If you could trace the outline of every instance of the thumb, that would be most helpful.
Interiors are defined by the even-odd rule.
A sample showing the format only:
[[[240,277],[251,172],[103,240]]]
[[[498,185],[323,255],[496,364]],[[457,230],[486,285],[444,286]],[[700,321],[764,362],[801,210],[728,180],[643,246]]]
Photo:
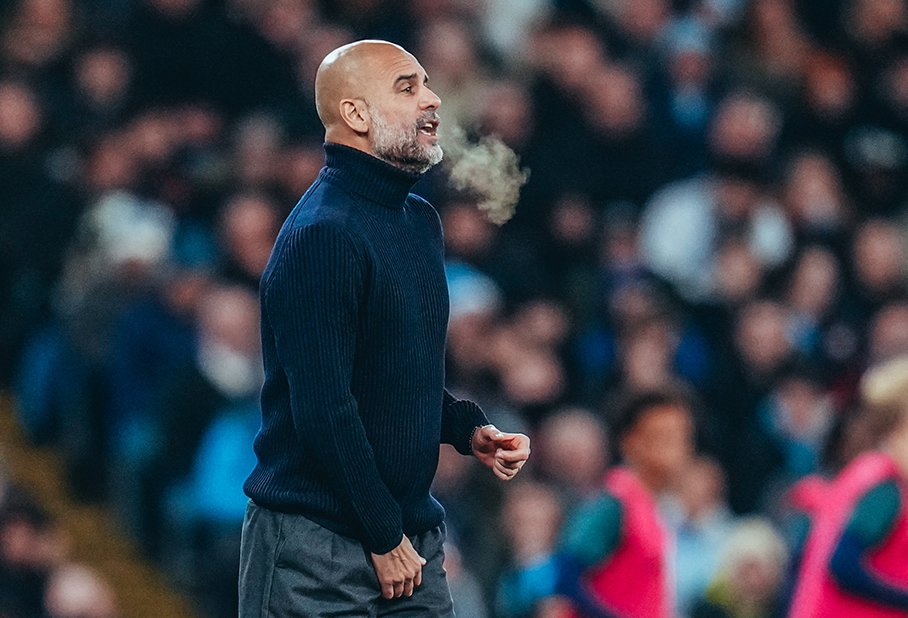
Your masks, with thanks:
[[[499,431],[493,436],[493,440],[498,448],[508,448],[512,446],[515,440],[519,436],[505,434]]]

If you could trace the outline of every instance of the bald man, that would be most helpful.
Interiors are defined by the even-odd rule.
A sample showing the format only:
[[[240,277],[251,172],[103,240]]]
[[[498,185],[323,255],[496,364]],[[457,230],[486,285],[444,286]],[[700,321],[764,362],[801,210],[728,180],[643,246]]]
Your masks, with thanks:
[[[243,530],[240,581],[240,618],[402,615],[452,617],[452,604],[443,568],[444,510],[428,491],[437,466],[439,443],[449,443],[464,455],[473,455],[506,481],[516,474],[530,455],[527,436],[499,432],[474,403],[453,398],[443,387],[448,301],[439,217],[430,204],[409,191],[420,175],[443,158],[437,135],[439,102],[419,61],[400,47],[383,41],[361,41],[337,49],[324,59],[315,78],[316,106],[326,132],[326,166],[284,223],[261,281],[263,355],[266,377],[261,399],[264,423],[254,443],[258,464],[243,487],[250,498]]]

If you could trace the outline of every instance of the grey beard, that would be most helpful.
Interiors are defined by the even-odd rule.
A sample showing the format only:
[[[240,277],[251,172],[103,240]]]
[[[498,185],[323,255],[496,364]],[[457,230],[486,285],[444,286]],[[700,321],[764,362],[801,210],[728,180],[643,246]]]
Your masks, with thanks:
[[[408,173],[421,174],[440,162],[443,157],[443,151],[438,144],[426,147],[418,142],[419,128],[423,123],[423,118],[414,124],[411,132],[402,127],[394,127],[387,122],[380,112],[376,113],[376,109],[370,105],[369,109],[372,120],[372,148],[374,156]]]

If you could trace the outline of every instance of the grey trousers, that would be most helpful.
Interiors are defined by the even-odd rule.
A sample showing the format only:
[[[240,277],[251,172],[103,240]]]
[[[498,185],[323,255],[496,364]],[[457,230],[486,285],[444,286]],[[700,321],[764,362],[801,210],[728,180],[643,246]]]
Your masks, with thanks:
[[[310,618],[347,617],[379,618],[387,616],[453,618],[452,602],[443,565],[444,525],[411,539],[414,549],[428,561],[422,570],[422,582],[410,596],[384,600],[369,552],[358,541],[335,533],[300,515],[282,514],[256,505],[249,501],[242,531],[239,583],[239,618]]]

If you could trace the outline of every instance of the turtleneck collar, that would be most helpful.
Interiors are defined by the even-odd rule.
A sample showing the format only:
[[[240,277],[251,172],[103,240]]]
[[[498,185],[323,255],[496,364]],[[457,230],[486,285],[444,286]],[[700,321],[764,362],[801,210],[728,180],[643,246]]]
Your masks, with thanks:
[[[349,147],[333,143],[324,143],[326,155],[326,167],[323,173],[341,182],[346,189],[388,208],[401,209],[412,187],[423,175],[405,172],[365,152]]]

